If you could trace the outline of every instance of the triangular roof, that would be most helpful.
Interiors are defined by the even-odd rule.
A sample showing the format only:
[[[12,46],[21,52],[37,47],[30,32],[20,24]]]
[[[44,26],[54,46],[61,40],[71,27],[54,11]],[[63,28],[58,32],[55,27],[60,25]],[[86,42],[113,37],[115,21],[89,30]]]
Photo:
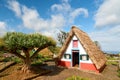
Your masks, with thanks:
[[[105,56],[101,50],[96,46],[94,42],[92,42],[92,41],[86,33],[74,26],[70,29],[72,30],[70,31],[66,40],[59,53],[59,59],[61,59],[64,53],[69,45],[70,42],[73,36],[75,35],[79,40],[86,52],[89,56],[92,61],[95,65],[97,69],[98,69],[102,68],[105,64],[107,60]]]
[[[45,49],[42,49],[39,53],[44,56],[52,56],[54,54],[47,48],[43,48]]]

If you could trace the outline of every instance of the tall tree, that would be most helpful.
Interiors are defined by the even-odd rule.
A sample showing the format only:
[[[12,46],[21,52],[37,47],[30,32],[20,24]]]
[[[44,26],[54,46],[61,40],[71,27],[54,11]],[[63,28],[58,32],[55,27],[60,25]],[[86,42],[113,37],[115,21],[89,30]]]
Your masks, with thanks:
[[[0,38],[0,51],[3,51],[4,49],[4,42],[3,38]]]
[[[4,37],[5,46],[7,50],[11,53],[15,55],[23,60],[25,65],[23,65],[25,66],[21,69],[25,72],[31,68],[31,60],[37,55],[39,51],[49,46],[55,46],[56,44],[56,43],[53,39],[49,37],[49,38],[40,34],[26,34],[18,32],[8,32]],[[33,53],[34,54],[30,56],[30,50],[34,49],[35,47],[39,48]],[[21,55],[20,51],[22,50],[24,53],[24,55]]]
[[[94,41],[95,45],[100,49],[101,49],[101,46],[99,42],[98,41]]]
[[[60,31],[57,36],[57,40],[58,40],[60,45],[62,46],[64,43],[68,35],[68,33],[63,31]]]

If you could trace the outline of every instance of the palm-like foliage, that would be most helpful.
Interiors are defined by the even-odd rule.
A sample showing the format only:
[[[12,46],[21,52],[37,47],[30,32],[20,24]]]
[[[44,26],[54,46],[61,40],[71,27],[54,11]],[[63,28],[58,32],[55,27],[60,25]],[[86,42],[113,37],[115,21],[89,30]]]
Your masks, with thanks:
[[[37,34],[26,34],[18,32],[11,32],[13,33],[9,32],[4,36],[4,39],[6,46],[9,50],[17,49],[30,48],[28,49],[36,47],[41,47],[45,45],[55,45],[56,44],[54,40],[51,39],[53,38],[49,38],[40,34],[35,33]]]
[[[0,40],[0,52],[4,47],[4,41],[1,37]]]
[[[14,54],[20,58],[23,59],[23,60],[28,68],[29,68],[31,63],[31,59],[35,57],[39,51],[49,46],[55,46],[56,44],[56,43],[53,39],[49,37],[49,38],[40,34],[37,33],[33,34],[26,34],[19,32],[9,32],[4,36],[3,40],[4,39],[5,46],[7,50],[13,54]],[[29,51],[35,48],[35,47],[39,48],[34,52],[32,56],[31,57]],[[23,51],[25,55],[24,56],[20,54],[20,50],[21,50]]]

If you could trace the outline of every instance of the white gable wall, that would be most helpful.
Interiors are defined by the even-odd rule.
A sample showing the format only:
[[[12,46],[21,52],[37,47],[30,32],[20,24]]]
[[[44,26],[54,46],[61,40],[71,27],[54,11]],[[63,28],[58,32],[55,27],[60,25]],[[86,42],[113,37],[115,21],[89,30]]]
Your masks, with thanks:
[[[64,54],[68,54],[72,55],[71,50],[72,52],[72,41],[70,41],[70,43],[66,50]],[[61,60],[66,61],[71,61],[71,59],[65,59],[64,56],[65,55],[63,55]]]
[[[80,42],[76,36],[72,36],[74,37],[72,38],[69,45],[64,54],[69,54],[71,55],[71,59],[65,59],[63,54],[63,56],[61,60],[64,61],[71,61],[72,63],[72,50],[79,50],[79,58],[81,54],[87,54]],[[78,48],[73,48],[73,40],[78,40]],[[84,61],[79,59],[79,62],[86,63],[92,63],[91,59],[89,57],[89,60]]]

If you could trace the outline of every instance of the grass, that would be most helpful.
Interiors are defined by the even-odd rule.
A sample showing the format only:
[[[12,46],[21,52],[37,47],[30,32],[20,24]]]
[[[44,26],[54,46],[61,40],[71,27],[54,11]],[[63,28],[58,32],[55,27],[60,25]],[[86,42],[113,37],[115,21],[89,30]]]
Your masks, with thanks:
[[[106,63],[107,65],[118,65],[118,62],[117,61],[114,61],[114,60],[118,60],[118,58],[115,57],[107,56],[107,59],[108,60],[107,63]],[[111,60],[111,61],[110,61]],[[113,61],[112,61],[113,60]]]
[[[65,80],[90,80],[87,78],[83,78],[79,76],[71,76],[73,77],[69,77]]]
[[[116,71],[118,72],[118,77],[120,77],[120,70]]]
[[[1,63],[4,59],[4,57],[0,57],[0,61]]]
[[[21,59],[17,57],[6,57],[5,59],[4,57],[2,61],[5,62],[13,61],[17,63],[21,63]]]
[[[107,59],[110,60],[118,60],[118,58],[114,57],[107,56]]]
[[[107,61],[107,63],[105,64],[110,65],[116,65],[117,67],[118,63],[117,61]]]
[[[39,54],[37,54],[39,55],[35,57],[32,63],[32,65],[37,65],[42,64],[42,63],[52,59],[53,58],[48,57],[45,57]]]

